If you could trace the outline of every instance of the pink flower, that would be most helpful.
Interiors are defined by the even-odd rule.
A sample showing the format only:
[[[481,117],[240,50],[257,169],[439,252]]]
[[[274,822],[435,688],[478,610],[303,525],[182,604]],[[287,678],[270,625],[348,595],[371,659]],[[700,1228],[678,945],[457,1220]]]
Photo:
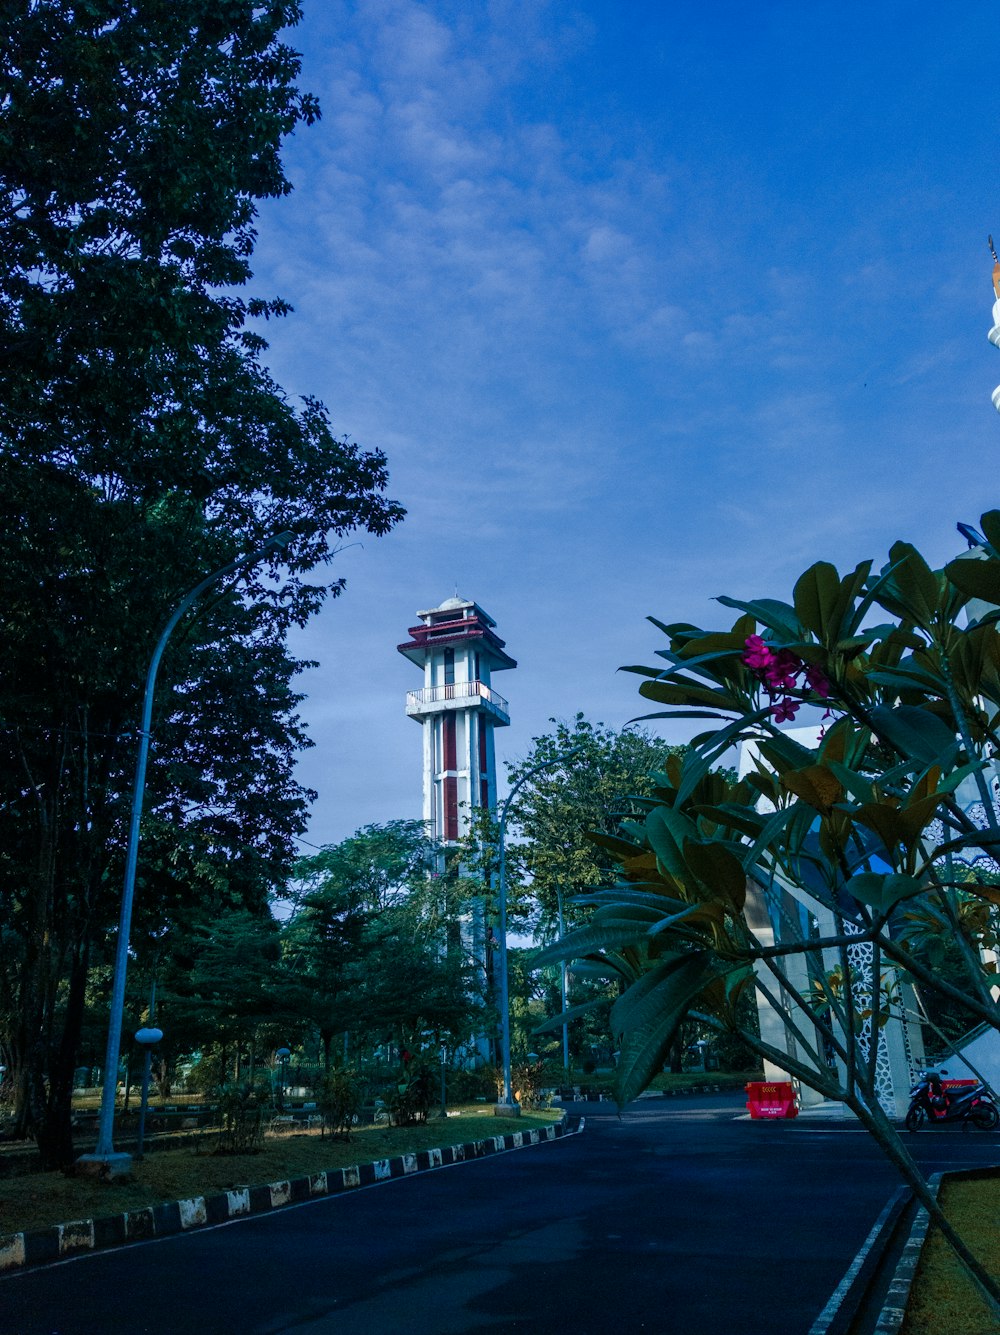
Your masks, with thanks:
[[[772,708],[772,714],[776,722],[792,721],[800,707],[800,702],[794,701],[790,696],[785,696]]]
[[[821,668],[817,665],[808,665],[805,670],[806,680],[815,693],[823,699],[828,699],[830,692],[830,684]]]
[[[772,664],[765,670],[764,677],[768,688],[774,693],[791,690],[796,687],[798,674],[802,666],[800,661],[789,650],[781,650],[775,655]]]
[[[774,658],[774,654],[761,637],[756,635],[750,635],[745,642],[745,651],[743,659],[744,664],[753,671],[758,672],[765,670],[770,666]]]

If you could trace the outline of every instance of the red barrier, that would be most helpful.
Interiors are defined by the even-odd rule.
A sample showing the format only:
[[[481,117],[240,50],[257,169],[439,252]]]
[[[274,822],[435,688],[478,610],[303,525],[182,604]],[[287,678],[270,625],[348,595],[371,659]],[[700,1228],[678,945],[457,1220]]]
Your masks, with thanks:
[[[768,1119],[793,1118],[797,1116],[799,1111],[799,1104],[791,1082],[748,1082],[745,1087],[747,1095],[747,1105],[752,1119]]]

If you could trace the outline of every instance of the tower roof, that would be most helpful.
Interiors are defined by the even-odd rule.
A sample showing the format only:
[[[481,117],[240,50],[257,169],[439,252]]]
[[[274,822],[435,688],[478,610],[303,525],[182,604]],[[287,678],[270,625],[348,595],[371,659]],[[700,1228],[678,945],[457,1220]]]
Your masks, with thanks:
[[[475,641],[477,650],[488,659],[493,670],[516,668],[516,661],[504,651],[505,642],[495,634],[495,621],[474,601],[456,596],[445,600],[439,607],[418,611],[422,623],[409,629],[410,640],[397,646],[399,652],[421,667],[432,647],[453,647],[461,643]]]

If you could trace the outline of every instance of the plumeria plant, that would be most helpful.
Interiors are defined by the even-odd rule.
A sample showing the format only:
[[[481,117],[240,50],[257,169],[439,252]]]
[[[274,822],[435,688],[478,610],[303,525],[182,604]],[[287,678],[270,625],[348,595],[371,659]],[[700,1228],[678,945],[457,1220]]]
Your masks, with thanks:
[[[897,542],[878,573],[866,561],[846,576],[824,561],[811,566],[796,582],[791,601],[718,599],[739,615],[727,629],[653,621],[666,637],[659,666],[626,668],[642,677],[640,696],[661,708],[644,719],[703,719],[711,725],[657,775],[655,791],[615,835],[593,836],[615,854],[622,871],[617,886],[587,895],[590,919],[539,959],[574,958],[574,969],[616,981],[620,991],[611,1019],[621,1049],[617,1092],[621,1104],[636,1096],[658,1072],[685,1017],[739,1036],[755,1051],[827,1098],[843,1102],[878,1140],[955,1249],[998,1315],[1000,1288],[945,1221],[876,1090],[877,1032],[900,1010],[901,988],[911,982],[959,1002],[973,1022],[1000,1028],[1000,1010],[993,995],[997,904],[996,871],[1000,825],[991,785],[1000,744],[1000,510],[982,516],[982,545],[935,571],[912,545]],[[795,1040],[781,1049],[740,1023],[739,996],[754,988]],[[929,923],[958,943],[965,975],[944,976],[913,945]],[[717,768],[739,743],[754,743],[754,764],[741,780]],[[818,725],[811,745],[781,728],[803,712]],[[971,785],[983,815],[974,819],[963,795]],[[857,946],[864,946],[869,963],[859,971]]]

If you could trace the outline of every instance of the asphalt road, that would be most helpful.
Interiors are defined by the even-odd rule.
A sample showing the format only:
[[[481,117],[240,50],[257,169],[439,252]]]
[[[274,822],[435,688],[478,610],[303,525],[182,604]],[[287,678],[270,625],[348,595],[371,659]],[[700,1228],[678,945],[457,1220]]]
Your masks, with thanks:
[[[637,1102],[620,1121],[608,1105],[586,1105],[587,1130],[581,1135],[183,1236],[83,1258],[0,1280],[0,1330],[5,1335],[328,1335],[433,1335],[549,1331],[580,1335],[617,1330],[716,1335],[806,1335],[899,1179],[862,1131],[841,1123],[735,1121],[743,1102],[735,1095]],[[908,1138],[928,1171],[1000,1161],[1000,1136],[938,1130]]]

